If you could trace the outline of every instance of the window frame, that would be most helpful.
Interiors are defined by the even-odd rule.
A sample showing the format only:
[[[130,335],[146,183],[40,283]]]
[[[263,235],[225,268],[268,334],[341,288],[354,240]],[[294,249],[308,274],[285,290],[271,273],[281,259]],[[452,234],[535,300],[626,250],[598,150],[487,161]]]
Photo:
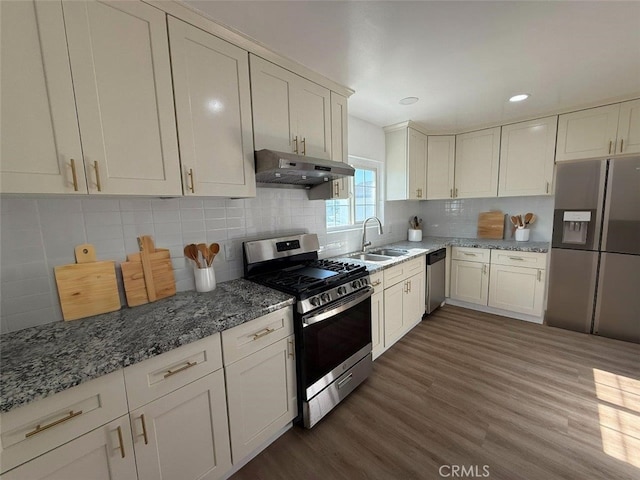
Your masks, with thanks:
[[[380,161],[358,156],[348,155],[348,164],[357,169],[364,169],[374,171],[376,185],[375,214],[384,225],[384,193],[383,189],[384,181],[384,163]],[[361,230],[363,221],[355,221],[355,208],[356,208],[354,192],[354,184],[355,178],[351,178],[349,184],[349,193],[350,219],[351,223],[347,225],[335,226],[327,226],[325,218],[325,228],[327,233],[331,233],[345,231],[352,231]],[[334,200],[325,200],[325,206],[327,201],[336,201]]]

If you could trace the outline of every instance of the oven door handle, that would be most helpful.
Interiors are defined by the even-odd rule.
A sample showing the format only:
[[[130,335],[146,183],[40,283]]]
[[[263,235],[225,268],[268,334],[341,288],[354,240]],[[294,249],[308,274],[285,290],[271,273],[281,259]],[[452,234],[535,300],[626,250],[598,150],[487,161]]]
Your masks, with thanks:
[[[367,288],[360,291],[353,295],[352,300],[346,303],[326,309],[324,309],[313,315],[302,319],[303,328],[327,319],[347,310],[353,307],[372,296],[375,288],[368,286]]]

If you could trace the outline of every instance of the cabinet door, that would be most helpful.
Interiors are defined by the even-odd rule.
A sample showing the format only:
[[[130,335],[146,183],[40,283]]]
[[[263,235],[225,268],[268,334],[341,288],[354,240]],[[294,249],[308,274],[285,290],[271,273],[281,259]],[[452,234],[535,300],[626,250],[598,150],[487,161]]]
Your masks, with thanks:
[[[384,290],[384,347],[388,348],[402,336],[403,326],[403,301],[407,284],[405,280]]]
[[[250,55],[252,109],[253,114],[255,150],[270,149],[278,151],[298,153],[300,144],[296,139],[298,135],[296,122],[291,104],[297,79],[296,75],[256,56]]]
[[[184,178],[187,183],[184,187],[185,194],[233,197],[255,196],[255,176],[248,59],[248,52],[175,18],[169,16],[169,29],[171,45],[171,56],[180,150]]]
[[[553,185],[552,187],[556,140],[557,122],[557,116],[545,118],[506,126],[502,127],[499,179],[499,196],[517,196],[553,194]]]
[[[446,199],[453,198],[454,178],[455,152],[455,136],[429,136],[427,144],[427,172],[426,199]]]
[[[347,98],[331,91],[331,142],[332,160],[348,163],[348,121]],[[333,187],[331,199],[345,199],[349,198],[349,188],[350,178],[347,177],[333,182]]]
[[[130,426],[128,414],[55,449],[3,475],[3,480],[61,480],[80,479],[103,480],[129,480],[137,478]]]
[[[204,479],[209,480],[222,478],[231,467],[224,379],[223,371],[219,370],[131,412],[130,414],[139,480],[181,479],[186,480]]]
[[[451,279],[450,292],[451,298],[471,303],[483,305],[487,305],[488,287],[488,265],[484,263],[470,262],[466,261],[452,260],[451,265]]]
[[[408,176],[409,194],[408,199],[415,200],[421,200],[426,199],[427,152],[427,136],[409,127],[408,136]]]
[[[182,195],[166,21],[164,12],[141,2],[79,2],[70,0],[63,2],[63,7],[86,171],[90,193],[164,195]]]
[[[408,290],[404,296],[403,311],[404,318],[403,322],[406,328],[408,328],[412,325],[421,320],[425,312],[425,274],[423,272],[413,276],[408,279]]]
[[[541,269],[536,269],[499,265],[491,265],[490,271],[489,306],[506,310],[533,315],[540,316],[542,312],[545,278],[545,271]]]
[[[497,197],[500,144],[500,127],[469,133],[456,136],[455,181],[454,196],[461,198]]]
[[[295,94],[293,99],[296,119],[300,154],[318,158],[330,159],[331,155],[331,109],[330,91],[324,87],[297,76]]]
[[[0,5],[1,32],[0,53],[2,60],[0,95],[0,130],[2,134],[0,145],[0,193],[87,193],[69,62],[61,4],[57,2],[39,1],[2,1]],[[72,163],[73,161],[77,180],[74,188]]]
[[[374,359],[381,353],[384,348],[384,292],[372,294],[371,301],[372,325],[372,355]]]
[[[266,441],[295,418],[297,414],[297,400],[294,352],[294,337],[291,335],[253,354],[225,367],[229,416],[229,426],[234,464],[238,462]]]
[[[616,152],[625,154],[632,153],[636,153],[640,152],[640,100],[625,102],[620,105],[619,121],[617,134],[618,140]]]
[[[614,153],[616,149],[616,142],[620,104],[606,106],[570,113],[559,116],[556,157],[556,162],[607,156]]]

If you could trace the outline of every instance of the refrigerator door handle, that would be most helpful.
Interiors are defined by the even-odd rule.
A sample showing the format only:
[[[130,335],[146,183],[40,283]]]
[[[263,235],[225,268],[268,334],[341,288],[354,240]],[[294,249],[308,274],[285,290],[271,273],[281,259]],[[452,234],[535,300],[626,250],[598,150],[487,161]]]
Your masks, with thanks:
[[[601,251],[607,251],[607,244],[609,227],[608,229],[610,217],[612,188],[615,166],[615,162],[609,162],[608,174],[607,175],[606,190],[604,202],[603,218],[601,223],[602,227]]]

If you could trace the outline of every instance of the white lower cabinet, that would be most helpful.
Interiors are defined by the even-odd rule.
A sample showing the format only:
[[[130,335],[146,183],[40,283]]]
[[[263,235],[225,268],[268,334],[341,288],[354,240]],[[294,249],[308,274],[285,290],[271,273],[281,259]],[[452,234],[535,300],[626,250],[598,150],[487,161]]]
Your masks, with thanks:
[[[490,273],[489,306],[506,310],[538,316],[542,314],[545,278],[543,270],[539,269],[500,265],[491,265]]]
[[[202,479],[211,480],[223,477],[231,467],[225,393],[224,376],[221,369],[156,400],[130,413],[131,425],[138,471],[138,479],[143,480],[189,480]]]
[[[133,450],[131,433],[128,414],[117,419],[103,426],[81,436],[25,464],[10,471],[2,476],[3,480],[74,480],[78,479],[105,480],[127,480],[136,479],[136,463]],[[178,476],[173,478],[187,478]]]
[[[451,281],[450,292],[451,298],[471,303],[483,305],[487,305],[488,291],[489,282],[488,279],[488,264],[484,263],[469,261],[451,260]]]
[[[421,320],[425,310],[425,256],[393,267],[384,271],[384,282],[385,286],[383,299],[384,321],[384,349],[388,348],[401,338],[416,324]]]
[[[374,290],[371,300],[372,336],[372,358],[375,360],[384,350],[384,293],[383,276],[382,272],[378,272],[370,274],[370,282]]]

